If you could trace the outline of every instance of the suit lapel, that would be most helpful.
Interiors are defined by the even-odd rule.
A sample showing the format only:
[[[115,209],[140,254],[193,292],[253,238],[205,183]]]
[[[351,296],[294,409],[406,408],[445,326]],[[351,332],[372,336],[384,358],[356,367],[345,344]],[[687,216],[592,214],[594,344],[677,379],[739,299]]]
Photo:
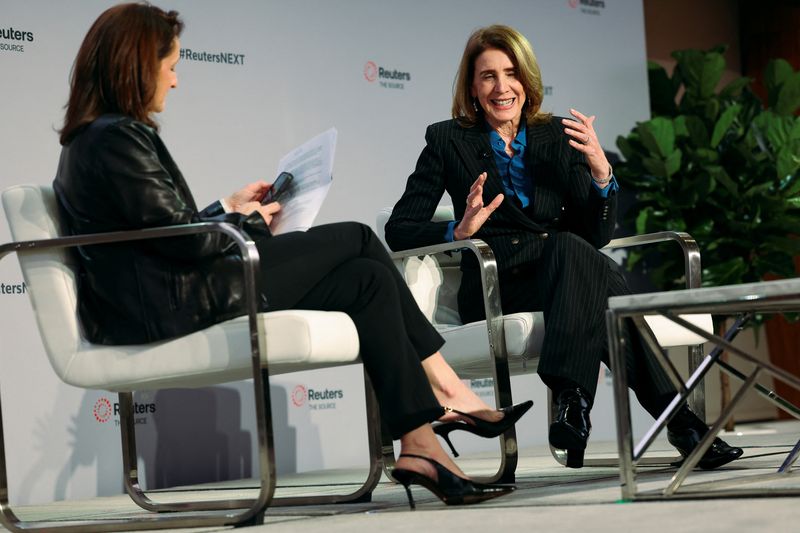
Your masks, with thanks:
[[[487,172],[487,178],[484,188],[484,201],[490,201],[499,194],[504,193],[500,176],[495,163],[487,132],[481,126],[471,128],[461,128],[462,136],[453,138],[454,145],[468,172],[469,187],[481,172]],[[542,227],[531,220],[513,200],[506,198],[498,208],[498,212],[502,213],[528,229],[537,232],[545,231]],[[532,135],[528,133],[528,140]]]
[[[488,135],[479,127],[461,129],[463,136],[453,138],[454,145],[468,172],[467,180],[470,186],[477,178],[480,173],[487,172],[487,178],[484,188],[485,197],[493,197],[502,192],[502,184],[492,155],[492,151],[488,141]]]
[[[525,156],[525,162],[526,166],[532,174],[533,178],[534,187],[532,211],[535,217],[537,213],[541,213],[541,209],[545,198],[545,191],[548,187],[545,181],[551,177],[551,171],[538,171],[543,167],[543,163],[547,162],[552,160],[554,145],[558,140],[552,135],[552,131],[545,125],[535,125],[527,127],[527,146]]]

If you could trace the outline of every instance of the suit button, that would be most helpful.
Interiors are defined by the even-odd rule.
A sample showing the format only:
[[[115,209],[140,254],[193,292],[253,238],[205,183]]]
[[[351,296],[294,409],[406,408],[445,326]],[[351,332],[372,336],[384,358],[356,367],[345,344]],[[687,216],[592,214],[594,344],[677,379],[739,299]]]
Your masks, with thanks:
[[[549,236],[549,234],[548,233],[544,233],[540,234],[540,236],[542,239],[547,239]]]
[[[519,238],[512,238],[511,240],[511,244],[516,245],[518,245],[520,241]]]

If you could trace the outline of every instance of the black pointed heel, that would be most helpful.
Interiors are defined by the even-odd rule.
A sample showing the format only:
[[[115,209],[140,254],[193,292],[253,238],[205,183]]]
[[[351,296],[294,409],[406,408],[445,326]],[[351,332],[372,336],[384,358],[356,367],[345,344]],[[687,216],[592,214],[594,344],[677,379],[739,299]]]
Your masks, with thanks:
[[[495,422],[490,422],[477,417],[474,415],[446,407],[447,411],[455,413],[470,420],[473,423],[468,423],[459,421],[449,422],[444,422],[433,426],[434,432],[443,438],[450,448],[455,458],[459,456],[455,448],[450,439],[449,434],[454,431],[461,430],[486,438],[491,438],[496,437],[503,433],[517,422],[533,405],[533,401],[530,400],[516,405],[499,409],[504,414],[503,418]]]
[[[437,474],[437,481],[423,474],[411,470],[396,468],[392,471],[392,477],[404,486],[408,498],[410,509],[416,509],[410,486],[416,484],[425,487],[447,505],[462,505],[476,503],[507,494],[516,489],[514,485],[485,484],[474,482],[456,475],[436,461],[427,457],[411,454],[401,454],[399,458],[406,457],[419,459],[427,461],[435,467]]]

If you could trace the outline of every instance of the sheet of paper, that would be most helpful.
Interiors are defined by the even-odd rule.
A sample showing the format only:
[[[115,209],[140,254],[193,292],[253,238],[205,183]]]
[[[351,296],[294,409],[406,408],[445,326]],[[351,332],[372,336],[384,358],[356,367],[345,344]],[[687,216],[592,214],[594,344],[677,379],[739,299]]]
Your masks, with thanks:
[[[294,231],[304,231],[311,227],[327,194],[332,182],[332,173],[337,136],[337,129],[331,128],[291,151],[280,160],[276,175],[282,172],[290,172],[293,176],[290,188],[280,202],[281,210],[273,219],[270,228],[274,235]]]

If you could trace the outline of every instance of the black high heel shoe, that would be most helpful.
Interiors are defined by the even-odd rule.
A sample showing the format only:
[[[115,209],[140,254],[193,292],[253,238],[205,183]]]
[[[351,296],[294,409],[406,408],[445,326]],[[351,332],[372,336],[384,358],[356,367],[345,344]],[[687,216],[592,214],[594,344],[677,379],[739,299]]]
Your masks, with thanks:
[[[497,485],[483,484],[459,477],[436,461],[427,457],[411,454],[401,454],[400,458],[407,457],[425,460],[432,464],[436,469],[438,481],[433,479],[424,474],[406,469],[395,468],[392,472],[392,477],[405,487],[411,510],[415,509],[415,503],[409,485],[416,484],[425,487],[447,505],[461,505],[475,503],[507,494],[516,489],[514,485]]]
[[[584,454],[591,428],[589,413],[592,402],[586,393],[580,387],[565,389],[560,392],[557,399],[557,415],[555,420],[549,427],[549,442],[554,448],[566,450],[567,456],[566,466],[572,468],[579,468],[583,467]]]
[[[517,422],[522,415],[532,407],[533,401],[530,400],[516,405],[499,409],[504,414],[503,418],[495,422],[490,422],[477,417],[471,414],[462,412],[451,408],[445,407],[446,411],[455,413],[472,421],[472,424],[459,421],[445,422],[434,425],[433,429],[436,434],[442,437],[449,446],[455,458],[459,456],[451,441],[449,435],[452,431],[461,430],[486,438],[491,438],[496,437],[503,433]]]

